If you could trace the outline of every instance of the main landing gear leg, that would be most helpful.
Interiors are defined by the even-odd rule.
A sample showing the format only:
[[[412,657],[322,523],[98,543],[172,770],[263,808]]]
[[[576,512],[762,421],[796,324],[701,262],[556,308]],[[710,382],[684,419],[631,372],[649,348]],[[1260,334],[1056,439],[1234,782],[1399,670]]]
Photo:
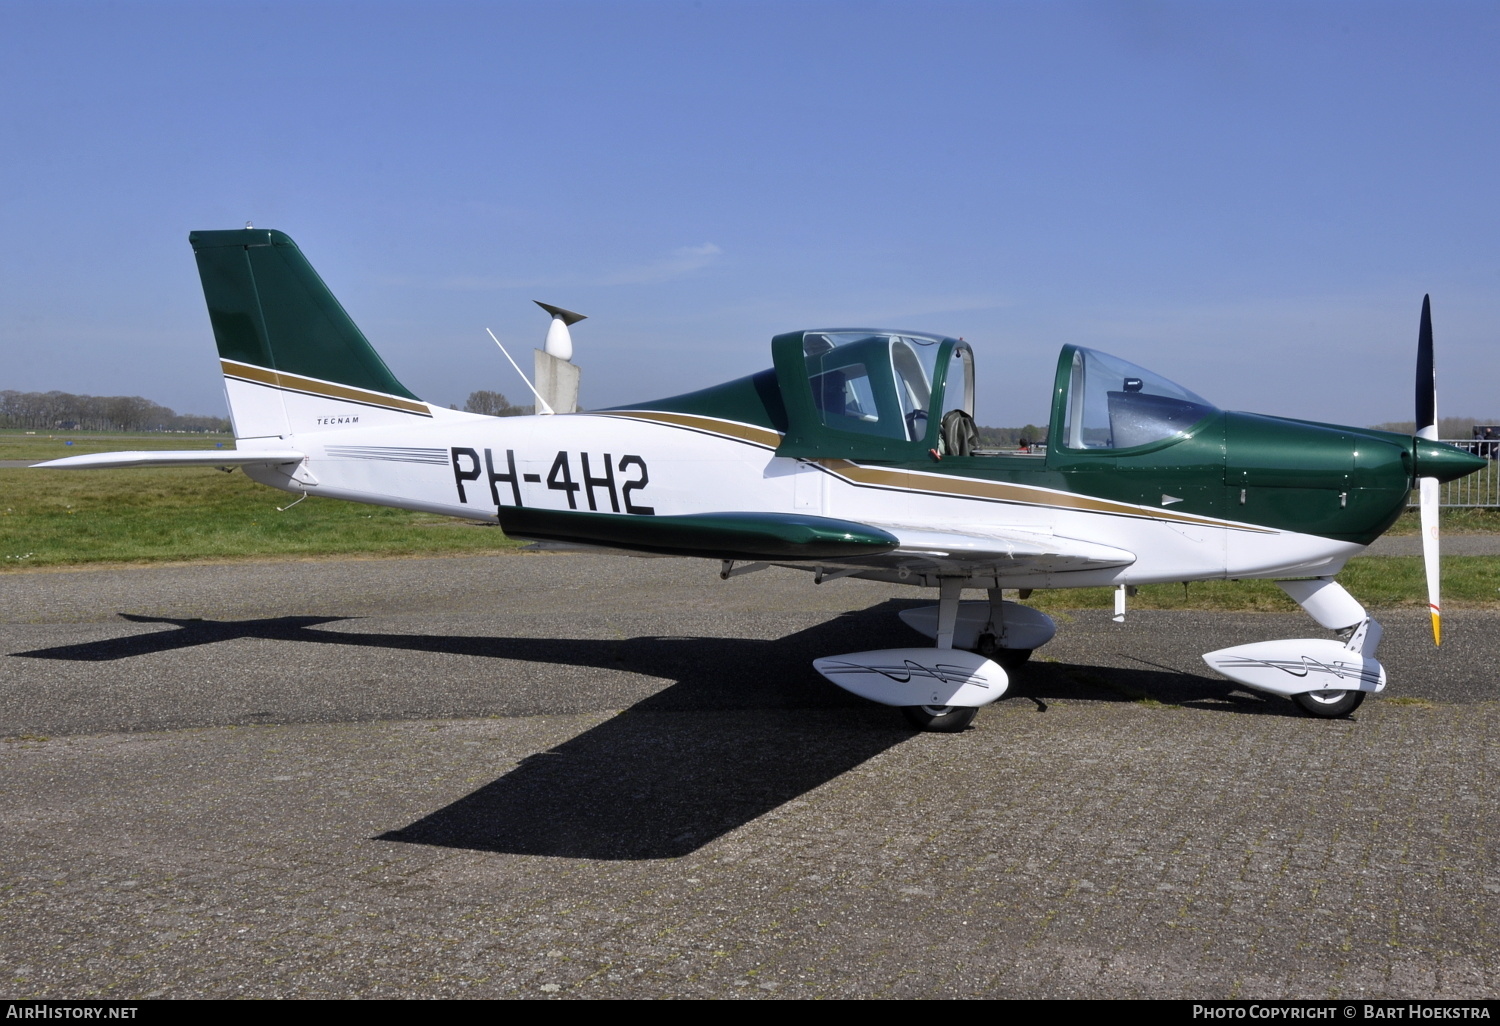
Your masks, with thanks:
[[[961,732],[970,725],[979,710],[975,707],[941,705],[902,706],[903,714],[914,727],[927,732]],[[936,648],[941,651],[952,651],[954,631],[964,579],[945,577],[939,580],[940,593],[936,642]]]
[[[1386,681],[1385,669],[1374,657],[1384,630],[1357,601],[1331,577],[1310,580],[1278,581],[1279,586],[1325,628],[1336,631],[1343,640],[1305,639],[1265,642],[1215,651],[1203,656],[1208,665],[1245,686],[1289,697],[1307,714],[1324,719],[1346,716],[1362,703],[1367,693],[1383,691]]]
[[[963,582],[961,578],[946,577],[940,578],[939,585],[940,598],[939,603],[938,626],[935,644],[938,649],[949,650],[953,649],[953,639]]]
[[[954,732],[966,729],[979,708],[1003,696],[1009,680],[1003,667],[981,654],[955,647],[964,577],[940,578],[940,600],[934,620],[928,620],[936,647],[876,650],[814,660],[814,667],[831,682],[855,694],[883,704],[900,707],[911,724],[924,731]]]

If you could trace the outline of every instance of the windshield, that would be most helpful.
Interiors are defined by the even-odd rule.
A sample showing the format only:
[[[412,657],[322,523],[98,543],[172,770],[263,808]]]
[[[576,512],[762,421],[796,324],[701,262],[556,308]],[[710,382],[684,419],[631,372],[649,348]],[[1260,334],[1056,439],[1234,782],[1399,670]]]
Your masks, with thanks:
[[[1215,407],[1199,396],[1161,376],[1117,358],[1088,349],[1075,348],[1065,401],[1064,444],[1072,449],[1118,449],[1131,448],[1183,435],[1195,424],[1216,411]]]

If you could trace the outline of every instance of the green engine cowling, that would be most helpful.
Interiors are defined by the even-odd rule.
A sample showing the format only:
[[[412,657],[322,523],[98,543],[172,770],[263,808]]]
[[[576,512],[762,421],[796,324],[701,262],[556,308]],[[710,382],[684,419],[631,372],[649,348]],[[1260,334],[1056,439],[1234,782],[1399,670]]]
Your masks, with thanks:
[[[1417,476],[1432,476],[1447,482],[1484,467],[1486,460],[1445,444],[1393,433],[1241,413],[1227,413],[1225,436],[1225,478],[1228,517],[1262,525],[1366,544],[1384,532],[1404,511]]]

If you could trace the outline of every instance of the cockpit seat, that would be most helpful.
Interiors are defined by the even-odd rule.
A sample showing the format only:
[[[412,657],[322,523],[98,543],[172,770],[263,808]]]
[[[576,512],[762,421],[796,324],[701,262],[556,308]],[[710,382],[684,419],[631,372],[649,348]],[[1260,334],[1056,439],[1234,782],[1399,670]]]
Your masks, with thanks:
[[[943,416],[940,426],[940,439],[943,455],[962,457],[971,456],[979,441],[978,431],[972,416],[962,409],[952,409]]]

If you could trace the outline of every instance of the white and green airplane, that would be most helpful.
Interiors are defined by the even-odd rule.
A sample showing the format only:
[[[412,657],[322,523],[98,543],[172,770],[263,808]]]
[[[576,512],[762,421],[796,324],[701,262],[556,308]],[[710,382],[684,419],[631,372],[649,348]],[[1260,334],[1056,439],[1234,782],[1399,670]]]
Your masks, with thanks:
[[[1050,617],[1002,596],[1002,591],[1113,585],[1120,617],[1129,588],[1148,583],[1232,579],[1273,579],[1333,637],[1258,642],[1206,654],[1208,665],[1241,685],[1288,697],[1315,717],[1343,717],[1387,683],[1376,653],[1382,628],[1334,578],[1344,565],[1391,525],[1420,487],[1434,636],[1438,636],[1436,485],[1482,468],[1484,459],[1437,442],[1429,307],[1424,299],[1419,338],[1417,436],[1224,411],[1162,376],[1093,350],[1067,345],[1059,355],[1046,451],[1002,452],[978,449],[974,419],[975,355],[962,340],[901,331],[850,329],[794,331],[772,339],[772,369],[688,394],[601,411],[501,418],[458,412],[424,402],[398,381],[289,237],[275,230],[249,229],[192,233],[238,447],[232,452],[124,452],[57,459],[41,467],[240,466],[253,479],[281,490],[498,523],[512,537],[647,554],[718,560],[724,579],[774,565],[808,570],[818,582],[849,576],[937,589],[939,602],[901,615],[935,644],[831,656],[814,661],[826,679],[864,698],[901,708],[919,729],[956,732],[1006,691],[1010,674],[1056,632]],[[577,316],[555,309],[554,331]],[[986,600],[960,601],[964,590],[984,590]]]

